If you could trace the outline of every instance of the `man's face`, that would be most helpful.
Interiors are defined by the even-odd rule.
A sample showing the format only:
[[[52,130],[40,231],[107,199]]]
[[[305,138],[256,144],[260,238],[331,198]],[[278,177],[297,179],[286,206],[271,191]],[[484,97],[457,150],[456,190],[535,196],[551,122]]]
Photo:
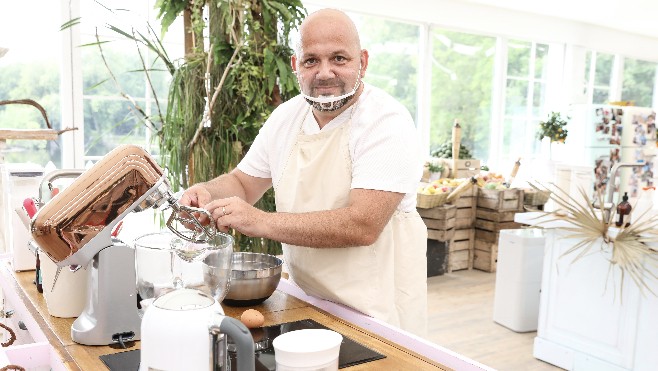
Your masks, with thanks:
[[[338,26],[330,25],[326,27],[308,27],[303,30],[301,50],[298,56],[293,57],[293,65],[296,69],[298,81],[301,89],[304,94],[315,98],[320,97],[341,96],[352,91],[361,77],[362,52],[359,48],[358,40],[345,29]],[[330,109],[323,109],[322,104],[316,103],[314,107],[320,110],[334,110],[340,108],[348,99],[338,106],[332,104]]]

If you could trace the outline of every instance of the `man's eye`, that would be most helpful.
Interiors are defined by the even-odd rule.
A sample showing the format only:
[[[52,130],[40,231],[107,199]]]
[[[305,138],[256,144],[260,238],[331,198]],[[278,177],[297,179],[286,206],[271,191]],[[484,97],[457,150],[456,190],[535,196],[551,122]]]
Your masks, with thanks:
[[[338,62],[346,62],[347,60],[348,59],[342,56],[336,56],[335,59]]]
[[[316,59],[308,59],[304,61],[304,65],[306,66],[310,66],[316,64]]]

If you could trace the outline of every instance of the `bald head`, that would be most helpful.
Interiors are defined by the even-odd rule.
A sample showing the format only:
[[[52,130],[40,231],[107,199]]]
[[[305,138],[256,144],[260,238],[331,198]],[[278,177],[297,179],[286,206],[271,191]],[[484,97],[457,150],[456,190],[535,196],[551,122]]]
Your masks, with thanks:
[[[361,50],[360,41],[358,31],[354,23],[348,15],[341,11],[336,9],[323,9],[312,13],[306,17],[300,26],[299,33],[299,39],[296,46],[296,54],[300,57],[304,47],[312,43],[316,42],[318,38],[323,38],[344,44],[344,46],[354,50]]]

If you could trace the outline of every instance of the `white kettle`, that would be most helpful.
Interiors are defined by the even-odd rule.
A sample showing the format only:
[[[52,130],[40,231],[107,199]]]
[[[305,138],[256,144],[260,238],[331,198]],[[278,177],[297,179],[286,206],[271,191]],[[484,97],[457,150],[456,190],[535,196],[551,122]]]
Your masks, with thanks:
[[[181,288],[160,296],[145,310],[141,325],[141,348],[140,371],[159,370],[229,370],[228,364],[226,334],[235,342],[237,349],[237,371],[253,371],[255,367],[254,344],[250,331],[238,320],[224,316],[221,306],[210,296],[199,290]]]

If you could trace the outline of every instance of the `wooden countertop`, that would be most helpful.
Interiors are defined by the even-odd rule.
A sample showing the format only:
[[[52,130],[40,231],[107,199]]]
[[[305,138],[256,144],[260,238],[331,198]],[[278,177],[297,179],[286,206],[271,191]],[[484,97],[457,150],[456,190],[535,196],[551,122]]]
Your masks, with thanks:
[[[427,369],[450,370],[452,369],[391,341],[361,328],[282,291],[277,290],[270,298],[260,305],[250,307],[260,311],[265,317],[265,326],[310,318],[386,356],[386,358],[350,367],[349,370],[400,370],[404,369],[423,370]],[[98,356],[106,354],[118,353],[127,350],[116,346],[87,346],[78,344],[72,341],[70,328],[75,318],[60,318],[49,316],[44,296],[36,291],[36,287],[33,283],[34,271],[22,272],[13,272],[5,265],[3,268],[11,272],[7,276],[13,278],[13,285],[30,313],[46,336],[58,355],[69,370],[100,370],[107,369]],[[223,306],[226,316],[237,318],[249,307],[235,307]],[[140,341],[128,343],[128,350],[139,349]]]

